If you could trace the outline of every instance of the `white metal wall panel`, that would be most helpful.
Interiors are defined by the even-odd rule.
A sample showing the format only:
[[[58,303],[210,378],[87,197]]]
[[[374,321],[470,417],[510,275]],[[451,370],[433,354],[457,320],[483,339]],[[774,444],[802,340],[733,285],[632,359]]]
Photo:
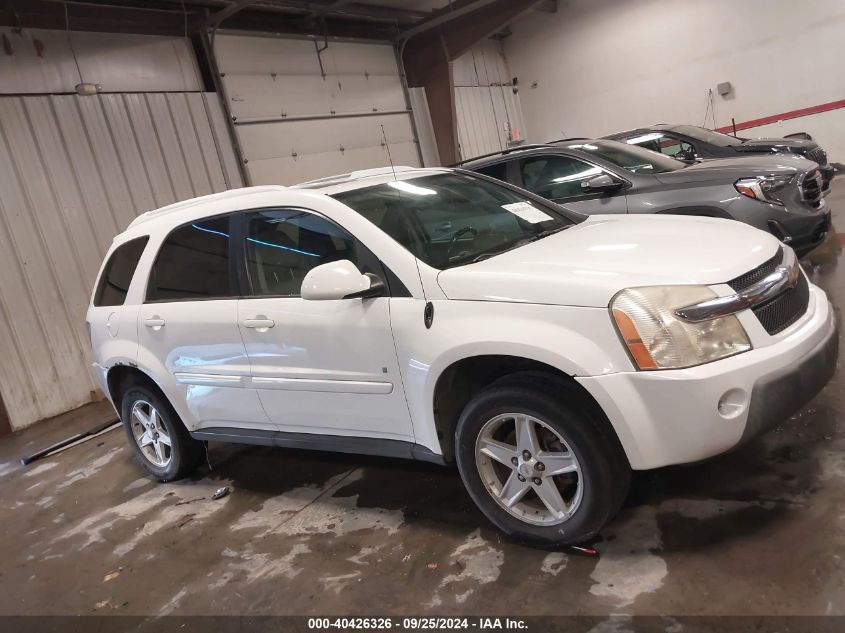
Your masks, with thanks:
[[[72,93],[80,80],[80,73],[85,82],[101,84],[104,92],[197,91],[202,90],[190,45],[184,38],[131,34],[116,34],[89,32],[68,32],[61,30],[21,29],[0,26],[0,32],[8,44],[8,52],[0,57],[0,93],[11,94],[54,93]],[[71,40],[79,67],[78,71],[71,50]]]
[[[83,322],[95,276],[112,238],[141,212],[182,199],[241,185],[228,136],[219,134],[222,115],[215,95],[172,93],[80,97],[73,95],[0,97],[0,341],[0,390],[15,429],[80,405],[99,397],[89,371],[88,345]]]
[[[461,155],[465,159],[484,154],[507,149],[509,141],[522,139],[525,135],[522,115],[518,97],[513,92],[510,73],[506,61],[493,41],[485,43],[457,59],[453,64],[453,79],[455,91],[458,135]]]
[[[393,163],[421,167],[418,144],[392,47],[388,45],[330,41],[318,56],[317,48],[326,44],[314,40],[220,34],[215,39],[215,51],[249,176],[252,184],[289,184],[352,170],[389,165],[381,128],[383,124]]]

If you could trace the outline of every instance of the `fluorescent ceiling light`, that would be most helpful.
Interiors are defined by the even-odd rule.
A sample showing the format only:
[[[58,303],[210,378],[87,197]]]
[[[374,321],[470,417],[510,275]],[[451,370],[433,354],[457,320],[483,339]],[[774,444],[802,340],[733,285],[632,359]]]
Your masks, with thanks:
[[[385,184],[393,188],[406,193],[418,195],[435,195],[438,193],[435,190],[414,185],[407,181],[401,180],[394,180]]]
[[[559,183],[581,180],[588,177],[601,174],[602,170],[596,166],[580,172],[562,177],[552,179],[552,182]]]
[[[645,142],[662,138],[664,134],[653,132],[655,133],[650,133],[640,136],[629,139],[627,141],[628,144],[637,144]]]

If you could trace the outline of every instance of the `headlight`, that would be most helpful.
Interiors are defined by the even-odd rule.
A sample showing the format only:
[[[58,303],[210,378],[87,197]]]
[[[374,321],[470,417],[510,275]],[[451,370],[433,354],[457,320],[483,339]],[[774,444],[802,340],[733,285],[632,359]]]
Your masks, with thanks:
[[[739,193],[748,197],[762,201],[780,205],[784,204],[782,200],[782,192],[792,181],[793,175],[787,175],[785,176],[763,176],[741,179],[735,183],[735,188]]]
[[[618,293],[611,302],[610,307],[617,329],[637,367],[642,370],[677,369],[706,363],[752,349],[745,330],[735,315],[731,315],[695,323],[686,321],[675,315],[675,310],[693,304],[715,298],[716,294],[706,286],[655,286],[626,289]]]

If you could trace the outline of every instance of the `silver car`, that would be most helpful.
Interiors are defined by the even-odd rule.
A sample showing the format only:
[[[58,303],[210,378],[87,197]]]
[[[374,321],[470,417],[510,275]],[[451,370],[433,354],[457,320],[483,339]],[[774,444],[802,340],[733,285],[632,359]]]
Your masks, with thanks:
[[[571,139],[550,144],[522,146],[460,163],[461,167],[508,182],[585,214],[630,213],[658,213],[720,217],[738,220],[773,234],[801,255],[808,253],[822,241],[830,227],[830,211],[822,194],[823,180],[817,164],[798,156],[782,155],[686,162],[635,146],[610,140]]]

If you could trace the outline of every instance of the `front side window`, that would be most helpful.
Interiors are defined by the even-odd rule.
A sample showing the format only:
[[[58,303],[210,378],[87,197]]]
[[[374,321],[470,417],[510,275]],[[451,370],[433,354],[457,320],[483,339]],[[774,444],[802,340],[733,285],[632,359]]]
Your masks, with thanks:
[[[299,296],[305,275],[313,268],[322,264],[347,259],[358,265],[358,246],[355,240],[338,226],[315,214],[299,209],[258,210],[247,215],[247,228],[245,250],[247,270],[253,296]]]
[[[536,200],[508,187],[469,174],[451,172],[439,175],[392,181],[382,184],[335,194],[332,196],[359,213],[424,262],[436,268],[443,269],[478,261],[543,237],[581,221],[582,217],[553,204]]]
[[[236,296],[229,265],[229,246],[230,220],[229,216],[199,220],[175,229],[164,241],[155,261],[147,288],[147,301],[203,300]]]
[[[521,169],[524,188],[546,198],[556,199],[581,195],[585,193],[582,183],[603,173],[600,168],[567,156],[553,155],[528,158],[522,162]]]
[[[115,249],[104,268],[97,287],[94,298],[94,306],[120,306],[125,302],[129,287],[142,254],[149,238],[145,236],[127,242]]]
[[[623,143],[610,140],[592,140],[588,142],[573,143],[566,146],[571,149],[576,149],[588,153],[633,173],[639,173],[654,174],[675,171],[687,167],[685,163],[634,144]]]

